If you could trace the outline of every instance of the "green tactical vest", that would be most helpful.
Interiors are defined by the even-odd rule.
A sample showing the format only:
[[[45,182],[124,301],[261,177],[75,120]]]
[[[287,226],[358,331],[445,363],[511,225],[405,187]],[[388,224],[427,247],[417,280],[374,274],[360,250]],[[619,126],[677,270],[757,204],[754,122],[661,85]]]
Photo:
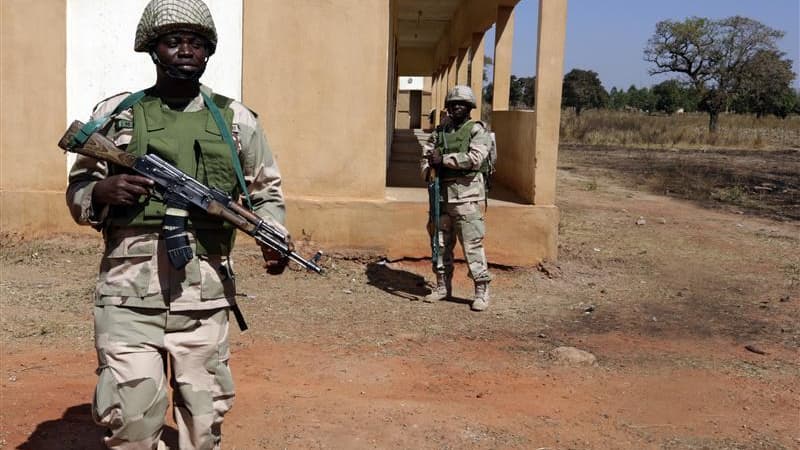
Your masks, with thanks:
[[[450,153],[468,153],[471,136],[471,132],[474,121],[466,121],[459,129],[452,131],[439,131],[439,134],[436,145],[443,155]],[[441,178],[451,178],[463,176],[475,176],[479,171],[473,170],[454,169],[446,167],[442,167],[439,173]],[[448,146],[445,148],[445,141]]]
[[[223,139],[221,133],[208,109],[192,112],[171,111],[156,97],[147,96],[133,106],[133,137],[127,148],[128,152],[138,156],[154,153],[205,185],[218,188],[236,199],[240,193],[231,159],[231,149]],[[228,255],[232,249],[235,237],[235,227],[220,219],[212,217],[195,208],[191,208],[186,228],[195,232],[197,244],[196,253],[200,255]],[[109,222],[110,226],[129,227],[145,226],[150,227],[161,227],[167,205],[158,199],[150,197],[143,200],[135,207],[112,207]],[[231,128],[233,112],[228,106],[232,100],[215,93],[213,101],[220,108],[226,125]]]

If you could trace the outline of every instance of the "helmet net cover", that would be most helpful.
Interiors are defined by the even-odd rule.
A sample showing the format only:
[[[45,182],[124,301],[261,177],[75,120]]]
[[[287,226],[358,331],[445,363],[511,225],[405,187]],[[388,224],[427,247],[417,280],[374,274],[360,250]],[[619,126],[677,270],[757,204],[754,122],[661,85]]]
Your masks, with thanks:
[[[469,86],[461,85],[457,85],[450,89],[447,94],[445,100],[445,105],[451,102],[459,101],[468,102],[474,109],[476,106],[476,100],[474,94]]]
[[[134,50],[138,52],[148,52],[153,41],[163,35],[174,31],[183,30],[194,32],[204,37],[209,43],[209,54],[214,54],[218,39],[215,25],[209,9],[202,0],[151,0],[145,8],[143,12],[136,31]]]

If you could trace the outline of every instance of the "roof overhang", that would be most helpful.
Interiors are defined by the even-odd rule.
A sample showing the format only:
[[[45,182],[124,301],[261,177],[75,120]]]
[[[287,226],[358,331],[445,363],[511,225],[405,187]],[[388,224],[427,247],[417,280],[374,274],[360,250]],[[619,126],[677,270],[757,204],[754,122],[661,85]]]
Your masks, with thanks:
[[[431,75],[437,68],[446,63],[449,58],[456,55],[459,49],[468,47],[473,33],[485,32],[496,22],[497,8],[503,6],[514,7],[520,0],[397,0],[396,15],[397,25],[396,34],[398,53],[398,70],[401,75]]]

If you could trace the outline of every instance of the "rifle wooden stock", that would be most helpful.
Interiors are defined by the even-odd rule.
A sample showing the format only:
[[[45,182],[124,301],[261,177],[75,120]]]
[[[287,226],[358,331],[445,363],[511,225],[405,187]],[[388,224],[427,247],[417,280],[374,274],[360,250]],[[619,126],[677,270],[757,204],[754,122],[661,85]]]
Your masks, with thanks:
[[[112,141],[101,134],[93,133],[82,147],[72,146],[72,141],[79,131],[85,124],[77,120],[73,122],[59,141],[58,146],[64,150],[77,153],[97,159],[113,163],[125,167],[132,168],[136,160],[136,156],[118,149]]]

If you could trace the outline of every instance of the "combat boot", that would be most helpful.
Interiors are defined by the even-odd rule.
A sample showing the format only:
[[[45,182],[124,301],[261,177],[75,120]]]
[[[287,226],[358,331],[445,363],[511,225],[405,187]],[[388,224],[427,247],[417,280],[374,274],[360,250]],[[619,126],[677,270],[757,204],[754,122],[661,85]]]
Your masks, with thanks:
[[[436,275],[436,286],[432,290],[432,292],[423,298],[424,302],[430,303],[447,299],[451,294],[451,282],[452,276],[448,276],[444,274],[438,273]]]
[[[475,294],[474,299],[471,305],[471,309],[474,311],[482,311],[488,308],[489,304],[489,281],[481,281],[475,283]]]

